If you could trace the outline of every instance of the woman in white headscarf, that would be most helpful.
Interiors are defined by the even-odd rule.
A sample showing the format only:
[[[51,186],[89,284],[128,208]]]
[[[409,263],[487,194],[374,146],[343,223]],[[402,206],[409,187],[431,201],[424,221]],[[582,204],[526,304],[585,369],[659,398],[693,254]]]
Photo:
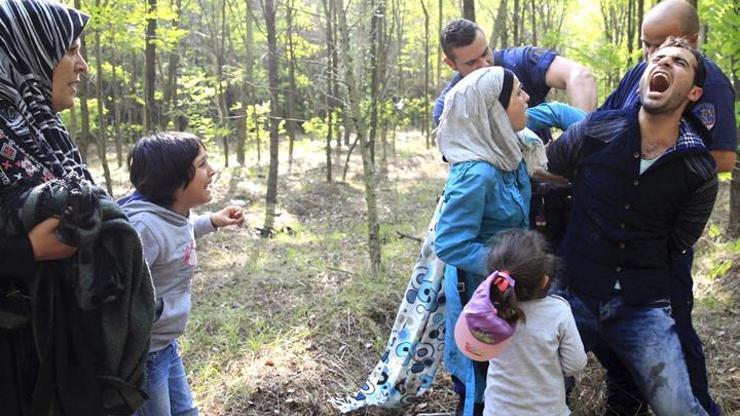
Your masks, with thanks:
[[[482,414],[487,363],[475,363],[463,355],[456,347],[453,328],[462,309],[474,291],[487,275],[486,265],[487,243],[499,231],[515,228],[528,228],[529,207],[531,188],[526,165],[522,151],[524,147],[517,133],[525,127],[528,96],[513,73],[501,67],[489,67],[477,70],[465,77],[447,94],[444,110],[438,130],[438,138],[441,154],[450,164],[449,174],[443,197],[445,204],[436,227],[435,251],[439,259],[446,263],[444,288],[446,294],[447,308],[444,363],[448,371],[452,374],[456,392],[462,397],[456,414],[467,416]]]

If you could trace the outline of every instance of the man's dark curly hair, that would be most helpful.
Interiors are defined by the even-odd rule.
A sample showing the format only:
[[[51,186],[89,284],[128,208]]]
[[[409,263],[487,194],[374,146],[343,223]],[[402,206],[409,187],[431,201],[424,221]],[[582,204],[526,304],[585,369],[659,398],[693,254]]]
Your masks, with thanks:
[[[455,58],[452,49],[472,44],[476,37],[478,32],[482,33],[482,29],[474,22],[463,18],[458,18],[450,21],[444,28],[440,37],[440,43],[443,51],[447,58],[454,61]]]

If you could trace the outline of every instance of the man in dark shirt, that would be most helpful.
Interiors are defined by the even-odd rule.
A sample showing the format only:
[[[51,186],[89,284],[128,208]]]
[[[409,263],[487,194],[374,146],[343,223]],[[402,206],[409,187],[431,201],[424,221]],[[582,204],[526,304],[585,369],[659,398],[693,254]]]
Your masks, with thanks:
[[[627,109],[594,113],[570,129],[547,149],[549,172],[566,177],[574,182],[573,210],[567,232],[559,251],[566,264],[563,276],[568,288],[564,294],[570,303],[586,349],[594,351],[599,359],[603,346],[608,346],[628,368],[656,415],[707,415],[693,394],[674,321],[670,313],[671,263],[699,238],[711,212],[717,191],[715,163],[702,139],[708,133],[702,123],[685,110],[701,97],[705,74],[702,58],[686,41],[670,38],[652,57],[640,81],[640,102]]]
[[[641,39],[645,60],[628,71],[615,91],[609,95],[600,110],[611,110],[630,107],[639,100],[638,89],[640,79],[647,66],[649,55],[669,36],[683,37],[695,48],[699,37],[699,22],[696,9],[682,0],[667,0],[658,4],[646,14],[641,30]],[[737,135],[734,111],[734,90],[727,78],[713,61],[704,55],[703,59],[707,74],[702,96],[691,108],[692,113],[709,129],[711,138],[706,144],[716,162],[718,172],[731,171],[735,164]],[[721,412],[709,393],[703,345],[692,324],[691,315],[693,304],[693,281],[692,276],[693,248],[688,248],[686,253],[678,258],[673,264],[672,277],[674,282],[671,295],[672,311],[679,337],[687,364],[693,392],[710,415],[718,416]],[[616,358],[601,361],[606,368],[609,391],[608,405],[616,411],[632,415],[636,414],[639,409],[646,410],[644,402],[626,370]]]

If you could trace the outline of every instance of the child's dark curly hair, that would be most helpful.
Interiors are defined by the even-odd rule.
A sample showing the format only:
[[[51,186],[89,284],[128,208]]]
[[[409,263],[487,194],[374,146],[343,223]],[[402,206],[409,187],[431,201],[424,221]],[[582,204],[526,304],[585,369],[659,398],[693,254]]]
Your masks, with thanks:
[[[491,240],[487,264],[489,272],[501,271],[494,280],[490,292],[491,301],[496,307],[501,318],[512,324],[520,320],[525,321],[525,316],[518,306],[518,302],[532,300],[546,296],[549,284],[543,287],[543,279],[547,276],[552,278],[560,264],[559,258],[552,254],[548,243],[542,235],[534,231],[517,229],[500,232]],[[511,281],[506,277],[510,275]]]

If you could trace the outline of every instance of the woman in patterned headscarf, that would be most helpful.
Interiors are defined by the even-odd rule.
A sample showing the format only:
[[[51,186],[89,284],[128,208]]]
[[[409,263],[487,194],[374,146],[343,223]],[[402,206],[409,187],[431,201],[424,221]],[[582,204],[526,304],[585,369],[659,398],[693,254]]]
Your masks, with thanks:
[[[62,414],[79,416],[130,415],[147,400],[143,389],[150,333],[154,314],[154,299],[151,278],[143,258],[140,239],[123,212],[104,190],[96,186],[57,113],[73,106],[81,75],[87,71],[87,65],[80,54],[79,37],[88,19],[86,15],[51,0],[0,0],[0,252],[0,398],[5,414],[44,416]]]
[[[90,175],[57,112],[73,106],[81,74],[87,71],[87,66],[79,51],[79,37],[88,19],[86,15],[62,5],[43,1],[17,0],[0,0],[0,194],[13,193],[39,184],[53,178],[64,178],[71,172],[90,180]],[[69,257],[76,249],[60,242],[53,234],[60,220],[50,218],[36,225],[26,236],[16,237],[0,236],[0,399],[6,415],[30,415],[31,401],[39,364],[29,323],[30,306],[28,300],[27,285],[41,262]],[[9,215],[12,207],[1,206],[0,215]]]

